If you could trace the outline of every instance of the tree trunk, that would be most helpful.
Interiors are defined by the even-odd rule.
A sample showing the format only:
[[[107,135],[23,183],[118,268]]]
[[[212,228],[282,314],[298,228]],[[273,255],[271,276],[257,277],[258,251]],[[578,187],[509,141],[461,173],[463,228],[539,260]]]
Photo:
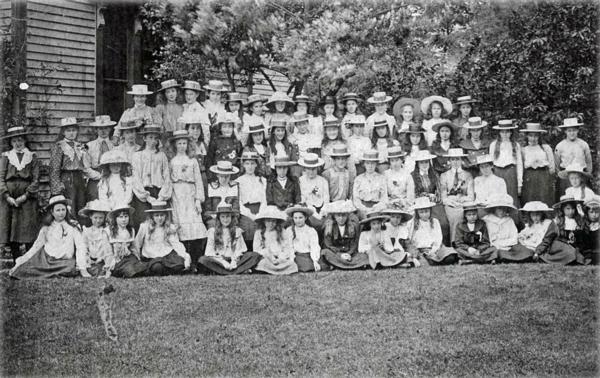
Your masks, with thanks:
[[[277,91],[277,89],[270,78],[262,68],[259,68],[259,70],[261,73],[265,78],[271,87],[273,91]]]
[[[236,88],[235,84],[234,79],[231,72],[228,61],[226,61],[225,64],[225,69],[228,81],[230,85],[231,91],[232,92],[236,92]]]

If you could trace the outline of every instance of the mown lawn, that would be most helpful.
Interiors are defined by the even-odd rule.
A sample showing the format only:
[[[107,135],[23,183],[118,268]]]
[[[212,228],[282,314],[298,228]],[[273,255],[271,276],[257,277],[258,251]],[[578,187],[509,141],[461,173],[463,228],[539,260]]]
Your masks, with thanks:
[[[597,268],[587,267],[558,267],[531,265],[464,266],[395,270],[302,274],[286,277],[247,275],[238,277],[192,276],[123,280],[109,279],[115,287],[113,311],[119,342],[110,341],[105,335],[95,302],[104,280],[69,279],[41,281],[13,281],[2,275],[2,375],[120,375],[319,376],[406,376],[521,375],[598,376],[597,302],[598,294]]]

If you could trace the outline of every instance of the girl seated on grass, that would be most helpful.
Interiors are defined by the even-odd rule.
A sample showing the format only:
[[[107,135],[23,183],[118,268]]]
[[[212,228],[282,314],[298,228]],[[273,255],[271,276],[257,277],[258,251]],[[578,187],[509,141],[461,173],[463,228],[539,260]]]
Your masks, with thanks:
[[[324,261],[321,257],[319,241],[317,231],[312,227],[306,223],[307,219],[315,212],[304,204],[298,204],[285,210],[288,216],[292,218],[293,223],[290,228],[292,235],[292,248],[295,254],[295,261],[300,272],[308,272],[313,271],[317,272],[325,267]]]
[[[600,260],[600,196],[596,196],[593,198],[585,202],[584,204],[586,220],[586,229],[588,236],[588,243],[581,253],[584,255],[586,264],[598,265]]]
[[[324,225],[324,233],[323,248],[320,253],[326,261],[335,268],[347,270],[348,269],[357,269],[365,267],[369,264],[369,260],[366,254],[358,252],[358,245],[360,234],[360,226],[355,216],[352,216],[356,210],[350,200],[340,200],[328,204],[323,208],[323,213],[328,215]]]
[[[86,245],[85,267],[79,271],[82,277],[89,277],[110,276],[110,270],[109,265],[112,254],[106,227],[106,217],[111,209],[108,203],[99,200],[95,200],[88,203],[85,208],[79,211],[80,217],[91,219],[91,227],[83,227],[83,238]]]
[[[585,261],[581,252],[585,247],[588,237],[585,227],[584,219],[577,210],[583,204],[583,200],[577,200],[571,197],[562,196],[559,202],[553,206],[556,211],[556,215],[555,222],[558,228],[558,234],[552,243],[548,252],[544,257],[545,262],[565,265],[572,264],[583,264]]]
[[[18,279],[35,279],[59,277],[73,277],[78,275],[78,271],[85,269],[86,246],[79,225],[68,210],[69,200],[62,195],[50,197],[49,203],[46,209],[48,213],[43,221],[43,225],[36,240],[27,253],[16,259],[15,265],[9,272],[10,277]]]
[[[146,265],[140,261],[139,251],[136,247],[135,242],[135,232],[131,222],[131,215],[135,210],[123,202],[114,206],[112,211],[108,214],[109,222],[109,226],[108,230],[109,236],[109,241],[112,251],[112,257],[109,266],[112,271],[112,275],[116,277],[129,278],[137,277],[143,275],[146,270]]]
[[[497,249],[491,245],[487,229],[485,222],[478,217],[478,212],[480,208],[476,203],[463,203],[463,221],[456,225],[455,232],[455,238],[453,245],[460,258],[459,264],[474,262],[475,263],[495,263],[497,256]]]
[[[418,259],[418,252],[411,240],[413,225],[412,221],[413,216],[409,211],[407,205],[401,201],[394,201],[387,206],[382,212],[385,215],[389,217],[389,221],[384,224],[386,233],[390,239],[396,251],[405,251],[407,255],[405,262],[400,265],[403,267],[418,267],[421,265]]]
[[[385,267],[394,267],[404,262],[407,257],[407,253],[403,250],[395,250],[394,246],[384,229],[383,223],[389,219],[388,216],[382,214],[379,210],[375,209],[366,214],[366,217],[361,222],[363,229],[360,235],[358,247],[358,252],[367,255],[369,264],[372,269],[376,269],[378,265]]]
[[[257,229],[254,234],[253,243],[253,250],[262,256],[255,270],[274,275],[285,275],[298,272],[298,267],[294,260],[294,254],[292,248],[292,237],[290,229],[284,229],[283,225],[287,218],[286,214],[278,209],[274,206],[266,206],[256,216]]]
[[[513,247],[515,250],[524,249],[528,249],[527,253],[532,254],[534,262],[540,260],[551,262],[553,260],[547,254],[550,246],[557,235],[558,229],[556,225],[550,218],[553,213],[553,209],[548,207],[544,202],[538,201],[532,201],[527,203],[520,210],[523,216],[525,227],[518,233],[518,240],[519,244]]]
[[[531,259],[533,255],[530,250],[524,249],[514,248],[518,242],[518,232],[515,223],[511,217],[510,212],[516,210],[513,204],[513,198],[507,194],[502,194],[492,197],[485,208],[488,214],[483,217],[489,234],[491,244],[498,249],[498,258],[503,261],[514,262],[524,262]]]
[[[147,220],[140,225],[139,231],[135,239],[135,244],[137,249],[141,254],[140,259],[144,266],[144,275],[148,276],[159,275],[157,276],[179,274],[190,267],[191,260],[190,256],[186,251],[184,245],[179,241],[176,226],[171,223],[170,216],[172,209],[167,207],[167,203],[163,201],[155,201],[152,205],[151,209],[146,210]]]
[[[456,251],[452,248],[444,246],[442,242],[443,238],[442,231],[439,220],[432,216],[432,208],[437,205],[426,196],[416,198],[413,208],[415,212],[414,217],[414,227],[412,237],[412,242],[418,250],[420,255],[424,256],[430,265],[443,265],[454,264],[459,260]]]
[[[248,252],[246,244],[243,237],[243,232],[241,228],[237,227],[237,213],[230,204],[223,203],[216,208],[216,215],[215,226],[209,229],[206,248],[204,256],[200,257],[199,262],[211,272],[221,275],[230,275],[243,273],[255,267],[261,258],[259,254],[255,252]]]

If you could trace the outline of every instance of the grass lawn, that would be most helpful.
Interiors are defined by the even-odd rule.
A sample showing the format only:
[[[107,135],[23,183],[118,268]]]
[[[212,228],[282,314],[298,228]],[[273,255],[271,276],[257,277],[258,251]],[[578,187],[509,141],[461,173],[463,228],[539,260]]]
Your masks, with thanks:
[[[113,322],[119,334],[119,341],[114,342],[106,338],[95,301],[104,281],[96,279],[69,279],[38,281],[13,281],[2,274],[2,375],[128,375],[311,376],[354,376],[477,375],[598,376],[598,269],[590,267],[559,267],[529,264],[525,265],[463,266],[394,270],[301,274],[285,277],[246,275],[237,277],[189,276],[125,280],[109,279],[116,289],[113,301]]]

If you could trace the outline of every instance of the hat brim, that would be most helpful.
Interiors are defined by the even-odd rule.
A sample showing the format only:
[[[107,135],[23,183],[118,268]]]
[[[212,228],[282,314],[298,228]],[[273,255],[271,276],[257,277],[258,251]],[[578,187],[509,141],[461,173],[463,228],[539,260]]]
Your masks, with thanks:
[[[287,219],[286,217],[274,215],[268,215],[260,216],[260,214],[255,217],[255,221],[258,221],[273,220],[285,222]]]
[[[133,125],[131,126],[117,126],[116,125],[115,130],[127,130],[138,129],[142,127],[142,126]]]
[[[429,157],[425,158],[426,157],[415,157],[412,159],[416,162],[423,161],[425,161],[431,160],[437,157],[435,155],[430,154]]]
[[[173,209],[171,208],[167,208],[165,209],[149,209],[144,211],[144,213],[153,213],[168,212],[172,212]]]
[[[199,93],[205,91],[201,88],[194,88],[186,86],[182,86],[184,87],[181,87],[181,89],[186,90],[186,89],[188,90],[192,90]]]
[[[190,135],[174,135],[176,136],[171,136],[169,139],[169,141],[175,141],[179,139],[190,139]]]
[[[127,164],[131,165],[131,162],[122,160],[123,161],[114,161],[106,162],[102,163],[102,161],[99,165],[99,167],[106,166],[108,166],[112,164]]]
[[[405,158],[407,155],[407,153],[403,151],[403,152],[400,153],[400,155],[389,155],[388,153],[388,160],[393,159],[401,158]]]
[[[362,224],[368,223],[375,220],[381,220],[382,222],[388,220],[389,220],[390,217],[386,215],[378,215],[374,216],[368,217],[359,222]]]
[[[338,157],[348,157],[352,155],[349,153],[340,153],[334,154],[336,153],[332,153],[328,155],[333,158]]]
[[[114,121],[109,122],[111,123],[103,124],[97,124],[93,122],[89,124],[88,125],[88,126],[93,127],[99,128],[102,127],[111,127],[116,125],[118,123]]]
[[[468,124],[470,123],[467,122],[460,127],[471,130],[481,129],[488,126],[488,122],[484,121],[483,120],[481,125],[473,126]]]
[[[384,100],[377,100],[373,97],[369,97],[367,100],[368,103],[372,104],[376,104],[387,103],[391,101],[392,100],[392,96],[386,96]]]
[[[137,133],[141,135],[152,134],[162,134],[162,131],[160,130],[142,130]]]
[[[357,103],[362,101],[362,99],[358,97],[349,97],[345,98],[341,98],[343,99],[341,100],[344,105],[347,101],[349,101],[353,100],[357,102]]]
[[[557,209],[561,207],[562,205],[570,203],[583,204],[584,202],[583,200],[579,200],[571,198],[570,199],[566,199],[554,204],[552,207],[555,209]]]
[[[162,87],[156,91],[156,93],[172,88],[177,88],[182,86],[179,84],[173,84],[175,85],[171,85],[166,87]]]
[[[266,132],[266,128],[265,130],[264,128],[260,130],[247,130],[245,131],[247,134],[251,134],[262,133],[260,132],[264,133]]]
[[[360,161],[367,162],[379,162],[379,158],[360,158]]]
[[[505,130],[511,130],[518,129],[519,127],[515,125],[511,126],[501,126],[497,125],[492,127],[493,130],[500,130],[498,131]]]
[[[472,99],[468,100],[458,101],[453,104],[456,108],[457,107],[464,104],[472,104],[482,102],[479,100],[475,99]]]
[[[88,217],[95,212],[103,213],[108,214],[110,213],[110,210],[95,209],[83,208],[78,211],[78,215],[84,217]]]
[[[436,204],[435,203],[431,203],[426,206],[422,205],[420,206],[413,206],[412,208],[413,210],[430,209],[436,206]]]
[[[51,204],[46,205],[45,209],[47,210],[54,206],[58,204],[63,204],[67,206],[71,206],[71,201],[68,199],[64,199],[66,200],[60,200],[55,202]]]
[[[301,161],[300,160],[297,164],[302,167],[307,168],[316,168],[320,167],[324,165],[324,160],[320,158],[319,157],[319,161],[317,163],[311,164],[305,164]]]
[[[562,179],[568,179],[568,177],[570,173],[575,173],[579,174],[584,177],[588,179],[593,177],[589,174],[589,173],[581,171],[567,170],[562,170],[564,171],[559,171],[557,174],[558,177]]]
[[[408,98],[400,98],[400,99],[396,101],[394,105],[392,110],[393,114],[397,117],[401,116],[402,111],[403,107],[407,105],[411,105],[413,108],[413,118],[421,113],[420,101],[416,99]]]
[[[441,103],[445,111],[449,114],[451,113],[453,109],[452,102],[447,98],[440,96],[431,96],[427,97],[421,101],[421,110],[423,114],[427,114],[429,108],[431,104],[432,103],[436,101]]]
[[[82,125],[81,121],[76,123],[69,124],[63,125],[59,125],[58,128],[75,127],[81,127]]]
[[[205,91],[209,91],[224,92],[228,92],[229,90],[227,88],[223,87],[219,89],[220,88],[211,87],[207,85],[206,85],[202,87]]]
[[[233,166],[231,171],[225,171],[219,170],[217,166],[212,166],[208,169],[212,172],[216,174],[229,175],[233,175],[239,173],[239,169],[237,167]]]
[[[384,213],[382,214],[386,214],[390,216],[400,215],[401,217],[401,221],[402,223],[410,220],[413,218],[413,214],[400,210],[386,210],[382,212]]]
[[[559,125],[558,128],[564,128],[581,127],[585,125],[582,123],[577,123],[579,124],[567,125]]]
[[[145,92],[139,93],[131,91],[127,91],[126,93],[130,95],[139,95],[146,96],[151,95],[154,93],[152,92]]]
[[[518,131],[521,133],[531,133],[546,134],[547,132],[547,130],[536,130],[526,129],[522,129]]]
[[[5,135],[1,137],[0,136],[0,140],[8,139],[21,136],[25,136],[29,134],[26,132],[17,132],[19,133],[14,133],[9,135]]]
[[[493,166],[493,160],[485,160],[487,161],[477,162],[476,162],[475,166],[479,166],[483,164],[492,164]]]
[[[547,209],[535,209],[531,210],[529,209],[519,208],[518,211],[526,213],[536,212],[547,213],[554,213],[555,209],[551,208]]]
[[[492,203],[485,206],[485,210],[491,210],[499,207],[508,208],[516,211],[517,209],[514,205],[503,203]]]
[[[293,214],[297,212],[301,212],[305,214],[308,217],[312,216],[314,213],[315,212],[311,209],[307,207],[293,207],[285,209],[286,214],[290,217],[292,217]]]
[[[437,133],[439,133],[439,129],[443,127],[448,127],[454,134],[456,127],[457,126],[449,122],[442,122],[440,123],[434,124],[432,127],[432,131],[434,131]]]
[[[118,214],[121,212],[126,211],[128,212],[129,216],[130,216],[135,213],[135,209],[131,207],[127,206],[129,207],[124,207],[116,208],[110,211],[108,214],[109,217],[113,218]]]

